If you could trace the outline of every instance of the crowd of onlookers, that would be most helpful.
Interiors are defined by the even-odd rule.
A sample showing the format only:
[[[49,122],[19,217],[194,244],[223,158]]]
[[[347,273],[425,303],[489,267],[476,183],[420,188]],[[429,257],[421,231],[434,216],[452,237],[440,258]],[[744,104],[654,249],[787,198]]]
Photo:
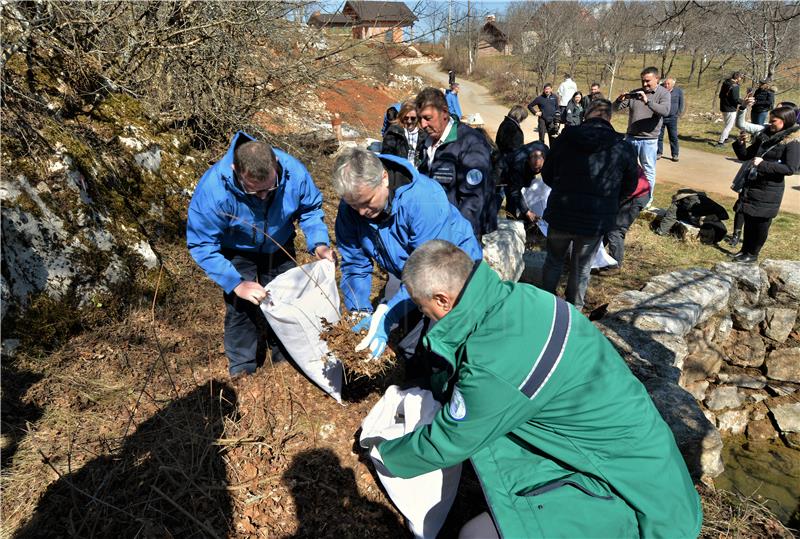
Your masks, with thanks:
[[[413,102],[402,103],[397,118],[387,123],[382,152],[402,156],[443,185],[451,200],[472,223],[478,237],[495,229],[497,213],[534,224],[543,219],[549,224],[549,233],[544,241],[548,256],[545,287],[556,288],[552,282],[565,257],[571,262],[571,274],[567,296],[576,304],[582,304],[593,253],[602,243],[615,263],[598,269],[598,274],[618,273],[624,258],[624,235],[641,210],[651,205],[656,183],[656,162],[664,157],[664,137],[668,138],[671,161],[679,162],[679,120],[687,109],[686,97],[673,76],[660,81],[660,73],[654,66],[641,71],[641,86],[607,101],[595,81],[584,95],[568,72],[556,90],[549,82],[527,106],[513,105],[498,127],[494,140],[482,129],[471,129],[461,123],[461,109],[457,102],[458,86],[451,74],[450,87],[444,94],[449,116],[462,140],[477,130],[486,141],[474,137],[465,152],[464,143],[455,146],[458,150],[431,160],[430,148],[446,145],[451,128],[444,134],[423,117]],[[745,162],[734,189],[739,193],[731,235],[720,221],[727,219],[727,212],[702,192],[687,189],[676,194],[655,233],[667,234],[678,219],[707,228],[707,238],[715,242],[725,237],[732,247],[746,239],[733,260],[750,263],[756,259],[781,202],[785,176],[797,172],[797,108],[790,102],[774,108],[775,93],[768,79],[740,98],[739,87],[744,77],[738,71],[722,83],[719,97],[725,125],[718,144],[723,145],[734,125],[755,137],[748,148],[744,134],[735,140],[733,151]],[[631,152],[634,169],[600,154],[620,136],[609,124],[612,112],[627,112],[628,123],[622,147]],[[554,194],[544,216],[531,211],[521,193],[537,181],[544,182]],[[531,113],[535,117],[538,142],[526,144],[522,124]],[[464,181],[469,172],[488,180],[482,189],[474,190],[482,181]],[[614,178],[614,171],[626,169],[628,175],[621,184]],[[752,123],[743,121],[746,108],[750,106]],[[566,230],[571,234],[568,241],[558,240]],[[583,220],[590,226],[578,226]]]

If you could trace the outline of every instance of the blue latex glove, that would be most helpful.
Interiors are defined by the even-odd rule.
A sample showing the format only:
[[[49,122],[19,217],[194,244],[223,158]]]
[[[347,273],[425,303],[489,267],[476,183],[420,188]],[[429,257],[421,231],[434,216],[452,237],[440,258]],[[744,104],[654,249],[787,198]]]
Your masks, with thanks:
[[[380,304],[376,309],[373,314],[365,317],[351,329],[356,333],[368,328],[367,336],[356,346],[355,351],[358,352],[367,348],[372,352],[372,359],[378,358],[383,352],[388,342],[388,337],[391,326],[394,322],[390,317],[387,321],[389,310],[388,304]]]

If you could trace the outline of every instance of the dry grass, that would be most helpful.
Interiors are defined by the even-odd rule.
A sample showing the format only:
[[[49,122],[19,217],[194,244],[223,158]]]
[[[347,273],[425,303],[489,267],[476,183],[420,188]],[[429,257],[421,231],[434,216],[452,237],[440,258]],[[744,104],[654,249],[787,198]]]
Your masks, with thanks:
[[[704,539],[718,539],[722,538],[739,539],[792,539],[796,531],[785,527],[765,506],[754,499],[727,491],[701,485],[699,489],[703,504],[704,519],[700,537]]]

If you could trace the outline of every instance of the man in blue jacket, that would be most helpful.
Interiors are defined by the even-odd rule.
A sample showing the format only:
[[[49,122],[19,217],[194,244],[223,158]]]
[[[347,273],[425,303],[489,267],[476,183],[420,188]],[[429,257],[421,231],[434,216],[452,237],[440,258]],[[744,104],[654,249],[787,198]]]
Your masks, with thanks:
[[[459,121],[463,118],[458,95],[461,86],[457,83],[452,83],[449,90],[447,90],[445,95],[450,115],[455,121]]]
[[[225,155],[204,174],[197,185],[189,207],[187,225],[187,244],[192,257],[211,279],[223,289],[226,308],[224,342],[225,352],[229,360],[229,373],[233,377],[251,374],[256,370],[259,327],[267,323],[258,305],[268,296],[264,286],[278,275],[294,266],[294,221],[298,221],[306,239],[308,250],[320,259],[334,260],[326,227],[323,221],[322,197],[305,167],[296,158],[238,131]],[[280,357],[279,342],[267,325],[267,339],[273,358]]]
[[[415,248],[431,239],[444,239],[460,247],[474,260],[482,259],[482,251],[469,223],[449,202],[443,190],[436,182],[421,174],[406,160],[395,156],[374,154],[362,149],[352,149],[340,156],[335,165],[332,182],[335,190],[341,197],[335,228],[338,249],[341,256],[341,289],[347,310],[371,312],[370,294],[374,261],[389,274],[383,302],[353,330],[370,329],[357,350],[369,348],[374,358],[380,356],[385,348],[391,328],[402,321],[406,334],[399,346],[399,351],[408,361],[412,358],[423,329],[421,316],[400,280],[406,261]]]
[[[679,162],[678,120],[684,114],[686,106],[682,89],[674,85],[676,82],[674,78],[669,77],[664,80],[663,85],[670,93],[670,111],[668,115],[664,116],[662,125],[658,140],[657,158],[660,159],[663,153],[663,138],[666,129],[668,134],[672,160],[675,162]]]
[[[429,137],[425,144],[418,147],[419,171],[437,181],[443,188],[448,199],[471,224],[476,237],[492,232],[497,229],[497,214],[494,202],[494,183],[492,176],[491,148],[483,135],[469,126],[453,120],[444,94],[438,89],[429,87],[422,90],[415,99],[416,108],[421,127],[428,133]]]

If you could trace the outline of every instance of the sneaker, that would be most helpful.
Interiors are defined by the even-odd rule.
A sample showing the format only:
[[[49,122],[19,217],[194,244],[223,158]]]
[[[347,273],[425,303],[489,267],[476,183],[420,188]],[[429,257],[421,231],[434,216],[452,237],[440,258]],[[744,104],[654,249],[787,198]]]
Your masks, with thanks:
[[[719,142],[714,145],[715,148],[722,148],[726,146],[725,143],[721,142]]]
[[[677,156],[673,156],[672,159],[672,161],[677,163],[678,161],[679,163],[679,158]]]

